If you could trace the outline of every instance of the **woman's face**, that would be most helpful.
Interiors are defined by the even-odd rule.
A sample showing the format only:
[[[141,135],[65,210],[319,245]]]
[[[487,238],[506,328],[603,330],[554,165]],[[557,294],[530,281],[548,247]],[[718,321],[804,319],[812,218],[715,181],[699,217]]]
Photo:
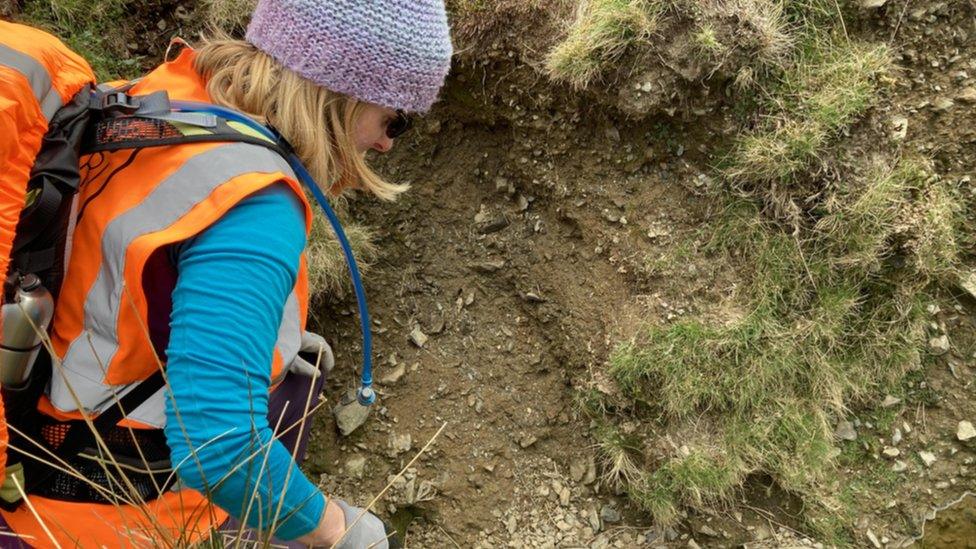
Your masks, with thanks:
[[[369,103],[365,103],[365,107],[355,124],[353,135],[359,153],[365,153],[371,149],[381,153],[389,151],[393,145],[393,140],[386,133],[388,124],[397,118],[396,112],[392,109]]]

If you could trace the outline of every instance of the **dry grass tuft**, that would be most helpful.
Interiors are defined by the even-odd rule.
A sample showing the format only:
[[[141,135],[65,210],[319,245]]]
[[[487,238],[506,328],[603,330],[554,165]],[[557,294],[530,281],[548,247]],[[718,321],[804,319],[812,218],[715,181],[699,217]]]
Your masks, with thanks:
[[[306,257],[308,264],[310,291],[313,303],[321,303],[328,300],[334,300],[347,295],[353,289],[346,261],[338,241],[334,236],[326,218],[321,212],[316,212],[313,221],[312,231],[306,251]],[[357,260],[357,264],[364,277],[377,257],[377,250],[373,242],[373,232],[367,227],[353,223],[344,222],[343,227]]]
[[[241,34],[245,30],[257,1],[253,0],[203,0],[197,8],[204,14],[204,18],[207,24],[211,29],[225,32],[234,35]]]
[[[618,59],[628,48],[647,41],[657,28],[658,18],[667,6],[660,0],[587,0],[580,3],[576,17],[565,39],[552,50],[547,59],[547,69],[554,79],[567,82],[577,88],[584,88],[600,75],[607,65]]]

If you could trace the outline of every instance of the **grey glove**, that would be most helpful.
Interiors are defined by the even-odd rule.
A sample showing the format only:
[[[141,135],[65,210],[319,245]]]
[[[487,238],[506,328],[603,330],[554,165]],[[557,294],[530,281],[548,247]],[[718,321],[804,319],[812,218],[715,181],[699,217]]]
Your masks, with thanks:
[[[396,549],[402,547],[397,539],[390,535],[391,531],[385,523],[375,515],[360,508],[353,506],[339,499],[332,499],[343,511],[346,523],[346,531],[344,537],[333,549]],[[362,514],[358,521],[356,519]]]
[[[288,370],[301,375],[305,375],[314,378],[318,376],[323,370],[327,375],[334,367],[334,356],[331,348],[323,337],[312,332],[304,331],[301,340],[300,353],[307,353],[316,357],[321,353],[321,358],[319,362],[320,368],[316,368],[315,363],[307,361],[297,354],[292,362],[288,367]]]

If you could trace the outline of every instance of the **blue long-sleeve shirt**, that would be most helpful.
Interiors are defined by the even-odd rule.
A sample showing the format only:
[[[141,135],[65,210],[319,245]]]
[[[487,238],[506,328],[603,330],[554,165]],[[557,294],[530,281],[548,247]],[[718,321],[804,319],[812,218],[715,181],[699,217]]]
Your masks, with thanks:
[[[271,361],[284,305],[296,281],[300,254],[306,243],[303,207],[290,189],[280,183],[246,198],[201,234],[175,248],[177,280],[172,296],[171,330],[167,352],[167,374],[173,399],[167,399],[165,435],[182,483],[209,495],[216,504],[241,520],[246,512],[249,526],[269,531],[276,515],[276,537],[291,540],[314,530],[323,514],[326,498],[300,471],[288,451],[275,439],[267,419]]]

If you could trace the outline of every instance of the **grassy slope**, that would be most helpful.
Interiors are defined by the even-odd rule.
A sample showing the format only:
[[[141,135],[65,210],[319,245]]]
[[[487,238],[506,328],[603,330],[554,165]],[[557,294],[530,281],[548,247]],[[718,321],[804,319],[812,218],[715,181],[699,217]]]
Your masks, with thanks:
[[[746,315],[726,326],[691,320],[651,328],[615,351],[609,368],[624,396],[586,395],[586,407],[598,420],[597,439],[606,459],[608,478],[625,488],[632,499],[663,523],[676,521],[682,508],[710,506],[730,500],[750,473],[764,472],[805,501],[809,525],[830,541],[843,541],[848,532],[852,485],[838,491],[833,476],[840,451],[835,445],[831,427],[847,408],[895,387],[908,371],[918,367],[923,340],[922,311],[927,287],[953,275],[957,259],[959,207],[953,188],[932,175],[923,158],[889,158],[857,165],[857,169],[830,179],[817,169],[835,154],[832,145],[880,96],[879,84],[889,65],[886,48],[850,39],[833,2],[772,2],[782,9],[795,46],[786,63],[757,83],[763,115],[754,129],[741,132],[719,171],[726,191],[727,215],[705,229],[709,251],[727,254],[736,264],[752,266],[739,299]],[[624,49],[641,49],[643,37],[632,11],[647,6],[646,2],[592,2],[551,58],[550,70],[575,85],[588,85]],[[722,47],[707,25],[695,33],[703,56]],[[663,13],[659,4],[649,7],[648,21]],[[685,443],[668,451],[671,433]]]

